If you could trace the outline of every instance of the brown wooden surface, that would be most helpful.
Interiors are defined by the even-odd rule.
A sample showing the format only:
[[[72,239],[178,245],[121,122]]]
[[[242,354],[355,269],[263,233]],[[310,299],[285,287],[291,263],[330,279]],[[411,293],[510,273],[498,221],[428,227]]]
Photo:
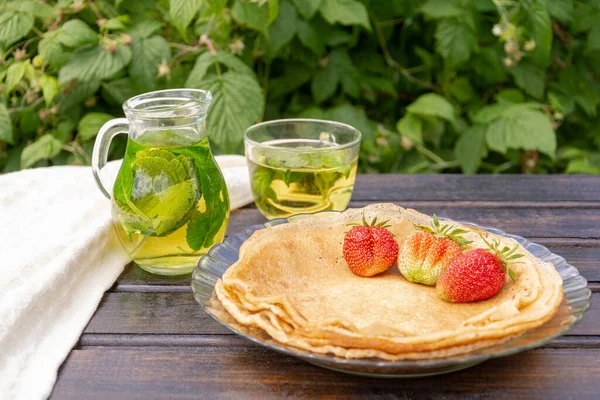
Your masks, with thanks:
[[[566,335],[539,349],[490,361],[463,371],[441,376],[415,379],[378,379],[357,377],[329,371],[265,349],[233,334],[209,318],[194,300],[189,285],[190,275],[166,279],[148,274],[130,264],[103,299],[76,346],[62,366],[51,399],[62,399],[257,398],[377,398],[381,399],[462,398],[600,398],[600,374],[600,177],[576,176],[482,176],[442,175],[422,176],[374,175],[358,177],[352,204],[355,208],[374,202],[392,202],[425,212],[495,227],[524,236],[564,257],[587,278],[593,291],[592,306],[581,323]],[[245,227],[266,221],[252,205],[232,214],[228,233],[236,233]]]

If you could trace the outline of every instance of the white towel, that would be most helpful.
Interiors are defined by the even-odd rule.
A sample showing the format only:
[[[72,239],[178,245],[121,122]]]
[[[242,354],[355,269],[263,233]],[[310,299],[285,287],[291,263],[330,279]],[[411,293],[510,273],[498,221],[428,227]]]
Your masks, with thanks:
[[[90,167],[65,166],[27,170],[0,176],[0,399],[45,399],[52,390],[59,367],[77,341],[97,307],[105,291],[110,288],[130,259],[121,247],[110,224],[110,201],[104,197],[96,186]],[[223,171],[231,199],[231,209],[238,208],[252,201],[246,164],[242,156],[220,156],[216,158]],[[112,162],[107,168],[113,177],[120,164]]]

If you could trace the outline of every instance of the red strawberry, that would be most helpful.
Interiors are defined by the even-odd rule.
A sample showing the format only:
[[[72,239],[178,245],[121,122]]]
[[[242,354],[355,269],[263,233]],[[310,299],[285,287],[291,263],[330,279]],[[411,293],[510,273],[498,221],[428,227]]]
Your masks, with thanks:
[[[376,225],[376,217],[371,224],[367,224],[363,216],[363,226],[354,226],[346,235],[344,239],[343,252],[344,257],[351,271],[356,275],[363,277],[370,277],[385,271],[391,267],[396,261],[398,257],[398,245],[393,235],[383,226],[386,222]]]
[[[435,285],[441,273],[450,263],[454,259],[462,254],[461,245],[466,245],[468,242],[458,235],[467,231],[460,229],[454,229],[449,225],[440,225],[439,221],[435,215],[434,215],[432,228],[419,226],[415,227],[421,231],[412,234],[404,241],[399,255],[398,264],[401,273],[408,281],[428,285]]]
[[[498,241],[492,246],[486,241],[492,253],[480,248],[468,251],[453,260],[440,276],[436,288],[437,294],[445,301],[461,303],[489,299],[501,290],[505,282],[506,271],[510,274],[511,279],[516,280],[516,275],[507,265],[509,261],[524,256],[520,254],[513,254],[518,245],[509,250],[507,246],[500,251]]]

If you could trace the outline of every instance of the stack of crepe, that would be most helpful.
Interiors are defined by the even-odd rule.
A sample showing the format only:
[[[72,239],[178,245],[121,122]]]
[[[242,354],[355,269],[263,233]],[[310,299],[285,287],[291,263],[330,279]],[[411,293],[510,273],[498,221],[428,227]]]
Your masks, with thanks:
[[[525,255],[511,268],[517,273],[517,282],[508,279],[500,292],[488,300],[461,304],[445,302],[437,296],[434,287],[411,283],[404,279],[395,264],[385,273],[369,278],[358,277],[350,271],[343,257],[342,250],[345,233],[350,229],[347,224],[377,217],[379,221],[388,220],[389,229],[400,243],[415,230],[414,225],[431,225],[431,217],[414,211],[390,204],[378,204],[359,209],[351,209],[339,214],[310,217],[288,224],[279,225],[255,232],[241,247],[239,260],[228,269],[216,286],[216,294],[220,303],[238,323],[264,331],[276,341],[316,353],[328,353],[347,358],[378,358],[389,360],[437,358],[468,352],[505,341],[543,324],[554,316],[563,298],[562,280],[552,265],[539,260],[520,247],[517,251]],[[513,240],[452,222],[456,226],[469,231],[463,236],[472,242],[469,247],[487,247],[479,235],[511,247],[517,243]]]

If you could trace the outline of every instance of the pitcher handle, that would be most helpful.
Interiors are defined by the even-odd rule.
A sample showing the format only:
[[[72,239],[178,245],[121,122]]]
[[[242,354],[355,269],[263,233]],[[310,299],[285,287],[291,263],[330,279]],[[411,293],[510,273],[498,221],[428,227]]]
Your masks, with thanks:
[[[112,190],[107,190],[106,186],[102,181],[100,173],[106,164],[111,141],[117,134],[128,133],[129,123],[126,118],[117,118],[109,121],[104,124],[99,131],[94,145],[91,162],[94,177],[100,189],[107,198],[111,200],[111,194]]]

